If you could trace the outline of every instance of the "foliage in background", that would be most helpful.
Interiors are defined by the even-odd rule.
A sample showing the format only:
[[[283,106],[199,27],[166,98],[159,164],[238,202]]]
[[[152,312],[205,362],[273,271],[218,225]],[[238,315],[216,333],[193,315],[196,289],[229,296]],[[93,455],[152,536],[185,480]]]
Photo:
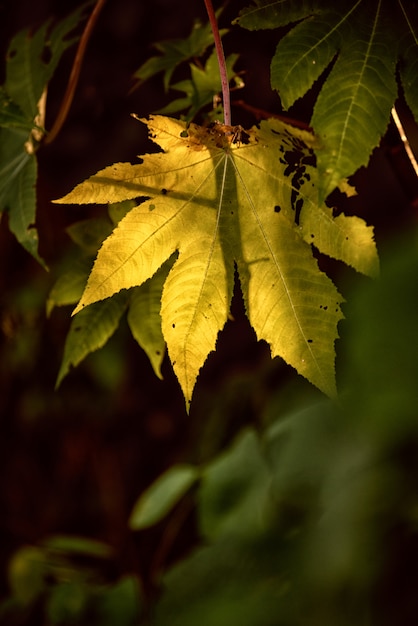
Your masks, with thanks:
[[[342,405],[326,400],[282,414],[282,390],[268,406],[269,427],[261,434],[250,428],[241,431],[232,445],[204,465],[174,465],[140,497],[130,517],[131,530],[141,533],[151,526],[164,523],[174,529],[189,498],[195,503],[202,545],[167,572],[156,574],[164,592],[157,603],[154,624],[189,626],[204,614],[206,626],[228,623],[285,625],[337,623],[346,626],[356,623],[381,624],[407,623],[410,606],[392,605],[393,597],[384,595],[385,577],[394,566],[393,579],[401,574],[391,560],[395,528],[411,543],[416,535],[418,469],[414,460],[418,451],[417,397],[416,382],[418,343],[415,320],[418,314],[418,298],[410,290],[418,270],[417,242],[415,238],[392,249],[385,257],[381,280],[351,294],[349,328],[344,337],[346,360],[341,377]],[[3,606],[3,615],[10,619],[46,593],[48,613],[52,624],[76,623],[89,615],[91,625],[109,624],[118,611],[118,624],[135,624],[143,602],[136,579],[123,579],[113,586],[100,580],[104,560],[111,558],[111,547],[72,538],[56,538],[37,548],[25,548],[11,561],[10,574],[14,599]],[[82,568],[74,558],[74,554],[91,556]]]

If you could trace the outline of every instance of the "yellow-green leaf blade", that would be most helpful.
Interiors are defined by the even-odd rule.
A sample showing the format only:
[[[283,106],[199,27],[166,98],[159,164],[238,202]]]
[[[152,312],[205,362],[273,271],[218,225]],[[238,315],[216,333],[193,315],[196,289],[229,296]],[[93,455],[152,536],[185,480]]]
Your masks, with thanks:
[[[259,338],[268,342],[273,356],[280,356],[327,395],[335,395],[335,346],[342,298],[333,284],[318,267],[303,225],[312,225],[321,250],[359,266],[355,249],[361,239],[363,224],[356,233],[355,222],[333,217],[332,212],[317,206],[318,179],[312,151],[316,139],[310,133],[295,129],[277,120],[270,120],[235,137],[235,129],[218,125],[206,129],[192,125],[187,130],[184,123],[156,116],[149,123],[153,139],[166,152],[144,156],[143,163],[136,166],[124,165],[109,183],[105,176],[92,192],[94,201],[105,201],[110,189],[121,188],[120,201],[134,187],[151,198],[128,212],[102,246],[76,311],[126,289],[144,284],[174,252],[178,256],[164,283],[161,307],[162,329],[172,363],[188,404],[200,369],[211,351],[215,349],[218,335],[226,321],[233,288],[234,261],[237,265],[249,318]],[[351,240],[333,247],[331,240],[334,232],[352,232]],[[84,201],[90,201],[91,179],[75,190]]]
[[[238,195],[240,207],[241,256],[238,260],[238,267],[249,319],[259,339],[263,339],[269,343],[273,356],[280,356],[321,390],[332,396],[336,394],[334,363],[338,321],[343,317],[340,308],[341,297],[330,279],[320,271],[308,245],[301,238],[294,223],[295,208],[292,204],[292,195],[295,191],[296,179],[285,179],[284,170],[288,168],[282,155],[291,152],[292,141],[296,149],[301,150],[300,137],[289,138],[289,128],[271,120],[261,126],[258,136],[258,146],[237,152],[234,159],[238,180]],[[303,182],[298,178],[298,186],[303,188]],[[280,162],[272,169],[271,163]]]
[[[315,245],[319,251],[331,257],[344,262],[363,274],[375,278],[379,272],[379,260],[372,227],[368,226],[362,219],[356,216],[347,216],[343,214],[334,217],[332,209],[323,204],[320,208],[317,204],[310,204],[308,210],[302,208],[300,224],[304,239],[308,243]]]
[[[243,291],[246,297],[247,314],[258,338],[267,341],[271,348],[272,356],[279,356],[327,395],[336,395],[334,362],[335,358],[334,344],[337,337],[337,325],[342,316],[340,308],[341,297],[330,279],[320,271],[308,245],[302,241],[291,224],[282,216],[278,216],[275,232],[265,232],[265,259],[258,259],[251,255],[251,251],[245,247],[249,273],[249,281],[243,280]]]
[[[184,393],[187,405],[189,406],[197,376],[209,353],[215,349],[218,334],[226,322],[232,296],[233,280],[233,260],[229,260],[229,276],[223,260],[221,248],[215,231],[212,238],[202,237],[194,241],[180,256],[169,275],[164,288],[162,302],[162,327],[172,365]]]

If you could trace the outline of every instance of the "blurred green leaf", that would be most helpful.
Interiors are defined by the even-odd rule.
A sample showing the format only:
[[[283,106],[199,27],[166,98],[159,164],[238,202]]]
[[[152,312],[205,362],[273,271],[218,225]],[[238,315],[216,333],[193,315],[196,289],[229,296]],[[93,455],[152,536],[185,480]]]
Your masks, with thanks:
[[[286,606],[287,600],[286,595],[288,583],[284,577],[280,575],[280,557],[274,544],[249,546],[232,537],[222,539],[213,544],[195,550],[192,555],[175,565],[163,579],[164,591],[155,609],[155,626],[193,626],[200,624],[207,626],[225,626],[238,624],[242,626],[299,626],[306,623],[302,610],[298,613],[300,620],[296,623],[287,618],[291,616],[292,611]]]
[[[76,626],[82,620],[87,609],[89,597],[89,589],[79,581],[75,580],[66,582],[53,586],[46,602],[46,612],[48,617],[49,623],[54,626],[63,625],[72,625]]]
[[[72,535],[54,535],[49,537],[43,542],[43,546],[49,551],[53,551],[59,553],[71,554],[89,556],[100,558],[109,558],[113,555],[113,551],[108,544],[101,542],[97,540],[85,537]]]
[[[96,610],[97,616],[97,624],[100,626],[136,626],[139,622],[143,604],[139,582],[134,576],[125,576],[118,581],[115,585],[103,589],[101,593],[97,595],[97,606]]]
[[[127,318],[132,334],[137,342],[146,353],[157,376],[162,380],[161,368],[165,352],[165,341],[162,333],[160,312],[161,306],[161,300],[164,283],[175,259],[176,254],[166,261],[153,276],[140,286],[130,290],[130,298],[128,314]]]
[[[173,466],[158,478],[139,498],[134,507],[129,520],[129,525],[132,530],[140,530],[154,525],[163,519],[183,497],[186,493],[199,478],[199,471],[195,466],[181,464]]]
[[[202,481],[198,496],[199,502],[199,522],[201,530],[204,536],[212,540],[222,536],[236,535],[241,536],[260,532],[267,522],[269,511],[268,507],[269,487],[269,472],[261,453],[258,439],[254,432],[248,431],[241,434],[234,446],[212,462],[203,472]]]
[[[109,236],[113,229],[112,220],[98,216],[97,218],[91,218],[74,223],[66,229],[73,242],[83,250],[84,252],[93,256],[97,254],[97,251],[105,239]]]
[[[45,586],[45,576],[47,569],[44,552],[39,548],[31,546],[26,546],[19,549],[13,556],[9,564],[8,576],[10,586],[12,593],[17,599],[20,604],[27,605],[34,601],[38,595],[42,592]]]
[[[71,259],[70,267],[62,271],[50,291],[46,303],[46,312],[48,317],[56,306],[63,306],[75,304],[79,299],[84,289],[89,274],[91,270],[92,262],[92,258],[80,258],[76,259]]]
[[[138,205],[138,200],[126,200],[120,202],[112,203],[108,205],[108,213],[111,220],[114,226],[116,226],[122,218],[126,216],[129,211]]]
[[[103,347],[116,330],[120,320],[127,306],[129,295],[127,291],[122,291],[114,297],[105,300],[83,310],[77,318],[73,319],[66,339],[63,358],[56,382],[57,388],[70,370],[71,366],[77,366],[88,354]]]

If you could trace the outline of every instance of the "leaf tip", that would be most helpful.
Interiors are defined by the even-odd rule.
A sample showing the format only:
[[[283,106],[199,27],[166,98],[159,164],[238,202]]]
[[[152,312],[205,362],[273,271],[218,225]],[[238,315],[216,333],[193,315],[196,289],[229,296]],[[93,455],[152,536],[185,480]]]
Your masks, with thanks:
[[[71,315],[71,317],[75,317],[74,316],[85,308],[85,305],[81,300],[72,312]]]

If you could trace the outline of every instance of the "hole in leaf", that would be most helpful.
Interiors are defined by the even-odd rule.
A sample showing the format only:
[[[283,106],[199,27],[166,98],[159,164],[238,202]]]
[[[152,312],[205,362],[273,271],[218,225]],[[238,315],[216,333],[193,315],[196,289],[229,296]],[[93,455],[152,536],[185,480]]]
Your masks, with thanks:
[[[281,209],[282,208],[278,205],[277,204],[274,208],[274,212],[279,213],[280,213]]]

